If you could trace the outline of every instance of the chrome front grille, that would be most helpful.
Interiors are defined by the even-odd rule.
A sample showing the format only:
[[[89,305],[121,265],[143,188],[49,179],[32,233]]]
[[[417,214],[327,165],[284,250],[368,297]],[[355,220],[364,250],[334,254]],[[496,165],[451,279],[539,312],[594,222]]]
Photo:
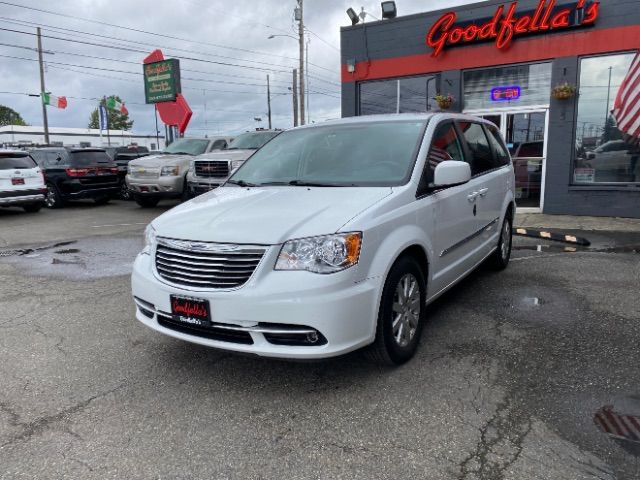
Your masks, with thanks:
[[[265,247],[182,241],[160,238],[157,243],[155,258],[156,270],[162,278],[173,284],[202,289],[228,289],[240,287],[247,282],[257,267],[265,253]]]
[[[159,178],[160,174],[160,170],[156,168],[130,167],[130,176],[133,178],[154,179]]]
[[[229,161],[201,161],[195,161],[195,175],[199,177],[212,178],[226,178],[229,174]]]

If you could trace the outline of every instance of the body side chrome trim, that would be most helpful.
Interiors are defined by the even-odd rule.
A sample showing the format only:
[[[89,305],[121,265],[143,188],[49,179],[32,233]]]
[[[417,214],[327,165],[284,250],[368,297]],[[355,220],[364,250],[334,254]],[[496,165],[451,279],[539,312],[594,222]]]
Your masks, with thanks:
[[[458,248],[462,246],[466,243],[472,240],[491,228],[494,225],[499,222],[500,218],[496,218],[488,224],[472,234],[453,245],[445,249],[441,252],[439,256],[443,257]]]

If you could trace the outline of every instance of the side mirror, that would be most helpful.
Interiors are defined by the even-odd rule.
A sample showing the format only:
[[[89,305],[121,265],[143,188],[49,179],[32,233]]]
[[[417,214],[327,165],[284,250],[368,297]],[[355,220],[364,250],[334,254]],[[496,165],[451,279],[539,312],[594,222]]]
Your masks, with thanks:
[[[468,163],[460,161],[449,160],[440,163],[437,166],[434,173],[434,187],[445,187],[458,185],[466,183],[471,179],[471,170]]]

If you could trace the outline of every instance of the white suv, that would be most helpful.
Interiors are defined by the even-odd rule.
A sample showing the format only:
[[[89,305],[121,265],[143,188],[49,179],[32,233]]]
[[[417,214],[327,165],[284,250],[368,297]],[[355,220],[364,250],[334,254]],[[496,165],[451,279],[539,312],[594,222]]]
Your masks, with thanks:
[[[373,357],[387,364],[400,364],[412,357],[418,344],[429,304],[485,260],[496,268],[506,268],[510,258],[514,196],[514,174],[510,156],[493,123],[465,115],[439,113],[357,117],[285,131],[259,150],[221,187],[159,216],[146,228],[146,247],[136,259],[131,280],[138,321],[166,335],[207,346],[273,357],[306,359],[330,357],[368,346]]]
[[[40,168],[28,152],[17,150],[0,150],[0,207],[21,207],[27,212],[31,213],[38,212],[44,206],[47,190],[44,182],[44,178]]]

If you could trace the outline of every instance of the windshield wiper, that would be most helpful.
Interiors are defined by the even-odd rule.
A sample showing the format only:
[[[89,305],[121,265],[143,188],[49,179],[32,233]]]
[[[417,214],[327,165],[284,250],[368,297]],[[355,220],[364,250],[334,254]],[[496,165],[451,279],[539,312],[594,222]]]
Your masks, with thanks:
[[[254,187],[259,186],[258,184],[250,183],[243,180],[228,180],[225,184],[230,184],[237,185],[241,187]]]
[[[189,152],[185,152],[179,151],[177,152],[166,152],[166,154],[175,155],[188,155],[193,156],[194,154]]]
[[[292,186],[297,186],[320,187],[335,187],[352,186],[356,185],[348,185],[332,183],[313,182],[301,180],[293,180],[285,184]]]

